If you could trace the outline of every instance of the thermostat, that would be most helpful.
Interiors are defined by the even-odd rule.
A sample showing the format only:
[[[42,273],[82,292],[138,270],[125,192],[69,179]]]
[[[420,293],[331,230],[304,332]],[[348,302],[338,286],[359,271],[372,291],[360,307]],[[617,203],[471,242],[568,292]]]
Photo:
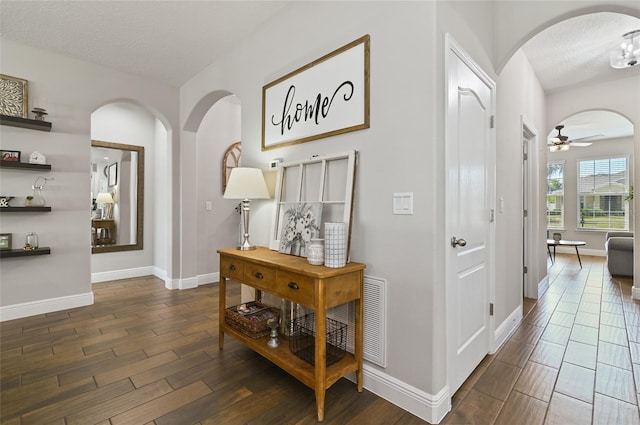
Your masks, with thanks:
[[[274,159],[269,162],[269,169],[272,170],[277,170],[279,165],[281,161],[280,159]]]

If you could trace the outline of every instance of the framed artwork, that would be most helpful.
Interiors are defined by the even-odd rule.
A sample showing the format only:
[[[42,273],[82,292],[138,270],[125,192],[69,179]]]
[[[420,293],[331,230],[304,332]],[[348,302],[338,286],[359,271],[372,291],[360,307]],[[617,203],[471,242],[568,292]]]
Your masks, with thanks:
[[[283,204],[283,210],[279,252],[297,256],[306,257],[306,251],[311,239],[319,237],[320,231],[323,204],[319,202],[293,202]]]
[[[3,233],[1,234],[0,235],[0,250],[11,250],[12,244],[12,234],[10,233]]]
[[[108,166],[108,186],[111,187],[116,185],[117,183],[117,162]]]
[[[369,128],[369,67],[370,36],[366,35],[284,76],[264,86],[262,94],[262,151],[300,143],[353,131]]]
[[[222,189],[223,195],[225,191],[227,183],[231,173],[232,169],[240,166],[241,154],[241,143],[240,141],[231,145],[225,152],[223,159],[223,164],[222,171],[223,169],[222,182]]]
[[[0,150],[0,160],[3,162],[20,162],[21,153],[20,151]]]
[[[28,118],[28,84],[27,80],[14,77],[2,74],[0,74],[0,114],[17,117]]]

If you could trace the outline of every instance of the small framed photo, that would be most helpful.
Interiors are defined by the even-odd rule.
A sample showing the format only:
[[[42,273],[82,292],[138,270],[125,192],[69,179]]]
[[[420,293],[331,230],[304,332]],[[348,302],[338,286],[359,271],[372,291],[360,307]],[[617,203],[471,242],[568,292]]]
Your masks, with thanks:
[[[14,77],[2,74],[0,74],[0,114],[17,117],[28,118],[28,84],[27,80]]]
[[[3,233],[1,234],[0,235],[0,250],[11,250],[12,242],[12,234],[10,233]]]
[[[0,160],[4,162],[20,162],[21,151],[0,150]]]
[[[117,162],[108,166],[108,186],[111,187],[116,185],[117,183]]]

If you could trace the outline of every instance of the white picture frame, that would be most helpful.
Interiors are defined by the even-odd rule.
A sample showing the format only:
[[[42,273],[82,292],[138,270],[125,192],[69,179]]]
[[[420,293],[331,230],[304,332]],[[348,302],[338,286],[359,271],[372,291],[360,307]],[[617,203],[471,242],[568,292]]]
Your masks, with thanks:
[[[305,142],[348,132],[369,128],[369,64],[370,36],[366,35],[274,81],[264,86],[262,96],[262,151]]]

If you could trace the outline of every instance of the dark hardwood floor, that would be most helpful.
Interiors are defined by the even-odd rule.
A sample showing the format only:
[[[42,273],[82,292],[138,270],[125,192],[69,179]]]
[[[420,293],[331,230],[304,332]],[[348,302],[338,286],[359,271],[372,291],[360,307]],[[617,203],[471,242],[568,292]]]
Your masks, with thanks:
[[[7,425],[46,424],[150,425],[155,424],[316,424],[314,392],[229,336],[222,351],[217,348],[218,285],[207,285],[184,291],[166,291],[161,280],[151,277],[94,284],[95,305],[0,323],[0,423]],[[630,299],[631,280],[610,278],[601,258],[585,257],[580,270],[574,257],[560,255],[550,271],[551,287],[538,303],[524,303],[532,310],[498,353],[487,357],[452,399],[454,408],[442,422],[449,424],[639,424],[637,383],[640,379],[640,303]],[[426,424],[422,420],[365,390],[360,395],[352,382],[342,378],[327,392],[325,424]],[[239,287],[234,285],[229,303],[239,302]]]

